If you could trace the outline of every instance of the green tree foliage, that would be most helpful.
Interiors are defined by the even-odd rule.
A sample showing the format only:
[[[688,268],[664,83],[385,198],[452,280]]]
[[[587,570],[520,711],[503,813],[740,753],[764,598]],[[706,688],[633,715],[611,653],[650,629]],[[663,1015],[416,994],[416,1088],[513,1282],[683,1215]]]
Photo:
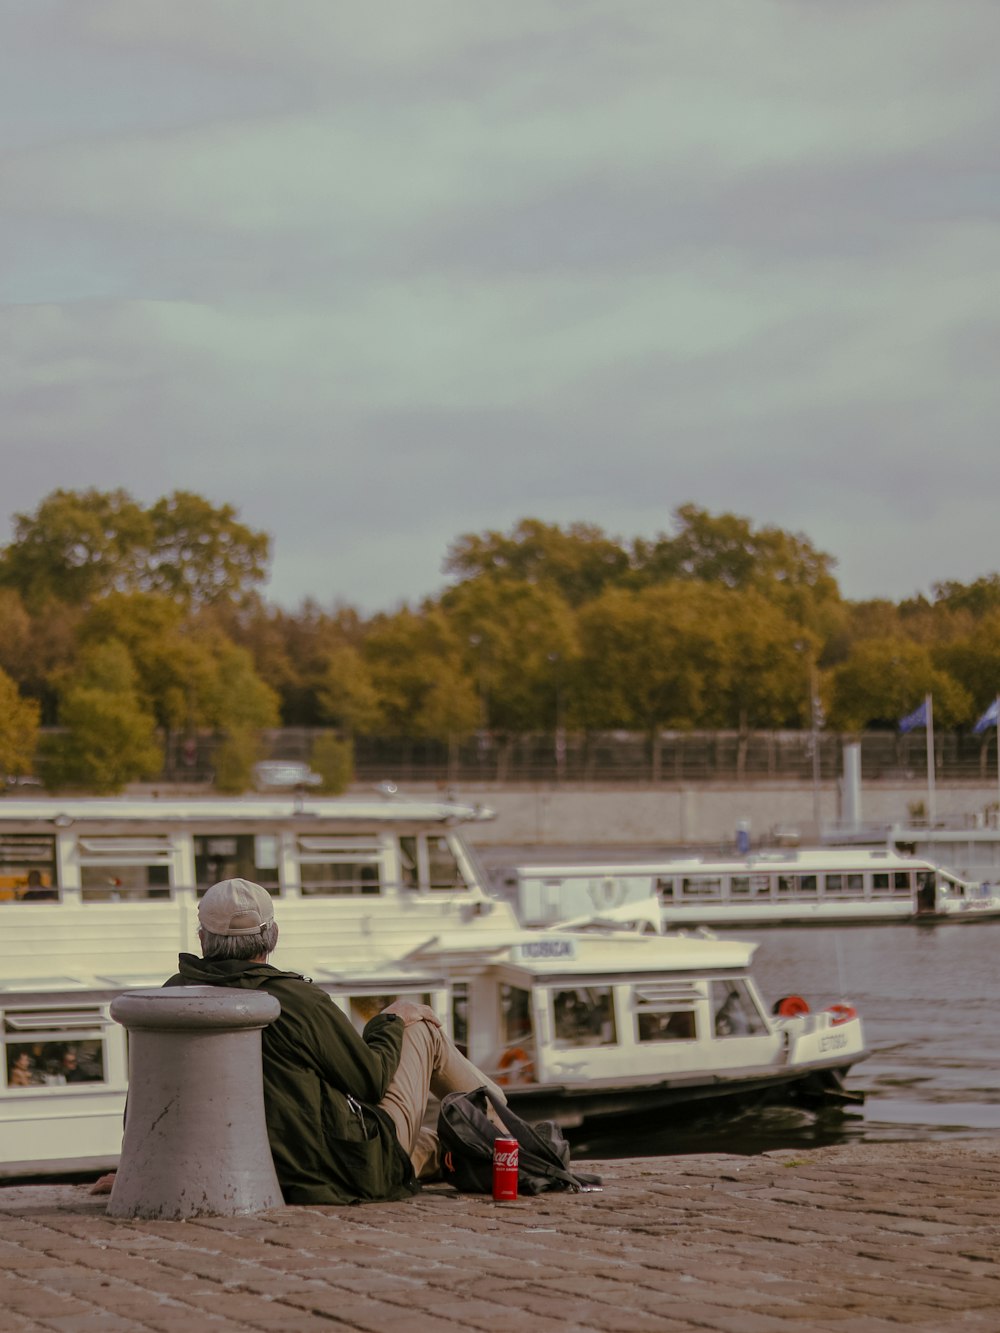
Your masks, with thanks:
[[[694,724],[704,711],[706,692],[725,670],[726,652],[723,623],[706,614],[706,590],[676,583],[639,590],[612,589],[580,611],[579,624],[580,654],[574,690],[574,714],[588,727],[602,729],[684,727]]]
[[[694,580],[736,590],[754,589],[781,606],[792,619],[827,633],[833,629],[841,595],[832,573],[834,558],[817,550],[805,536],[769,526],[755,529],[749,519],[733,514],[714,515],[692,504],[681,505],[673,514],[677,531],[673,537],[662,534],[652,542],[637,540],[634,547],[635,576],[642,583],[676,580]]]
[[[33,609],[55,600],[79,606],[117,587],[133,586],[135,552],[148,551],[153,536],[150,516],[124,490],[75,492],[58,489],[45,498],[33,515],[15,514],[15,538],[0,558],[0,582],[18,591],[27,605]]]
[[[13,679],[0,668],[0,781],[4,775],[19,776],[33,773],[37,746],[40,708],[36,701],[22,698]]]
[[[719,710],[712,706],[711,692],[699,724],[703,726],[716,725],[739,730],[811,726],[811,668],[817,653],[817,641],[763,595],[753,590],[744,593],[723,595],[717,612],[725,624],[726,666],[718,683]]]
[[[244,728],[237,728],[227,733],[217,748],[215,756],[214,783],[219,792],[238,796],[252,787],[253,767],[260,757],[261,748],[259,736],[255,730]]]
[[[83,644],[98,644],[112,640],[126,644],[137,674],[137,690],[145,708],[153,713],[159,726],[167,730],[230,729],[274,727],[280,719],[278,695],[257,674],[251,654],[222,633],[208,617],[203,624],[163,593],[112,593],[96,604],[83,619],[78,637]]]
[[[934,601],[936,606],[956,611],[966,611],[978,620],[1000,610],[1000,573],[994,573],[978,579],[967,585],[954,581],[945,581],[933,585]]]
[[[198,724],[222,731],[235,731],[275,727],[280,719],[278,696],[257,674],[251,654],[243,648],[215,634],[194,639],[194,645],[203,669],[201,678],[195,681],[196,717]]]
[[[360,652],[350,644],[340,644],[328,653],[326,672],[318,691],[318,701],[322,718],[349,733],[375,731],[381,726],[382,716],[379,695],[372,682],[368,667]]]
[[[227,504],[216,507],[192,492],[179,491],[157,501],[148,512],[154,532],[143,586],[171,597],[185,606],[198,607],[221,601],[238,601],[266,579],[270,554],[270,537],[239,522],[234,508]]]
[[[902,718],[917,708],[927,693],[933,696],[935,722],[951,727],[967,720],[973,708],[972,697],[949,673],[936,667],[929,649],[908,639],[867,640],[857,645],[850,658],[833,671],[830,692],[829,725],[838,731],[859,731],[872,726],[895,727]]]
[[[266,577],[270,538],[239,523],[231,506],[217,507],[189,492],[177,492],[145,509],[125,491],[68,491],[59,489],[44,499],[34,514],[15,514],[15,539],[0,555],[0,584],[15,589],[33,612],[53,601],[83,607],[112,592],[161,592],[193,608],[222,599],[239,600]]]
[[[937,646],[933,649],[934,662],[962,687],[968,693],[973,706],[967,717],[958,721],[974,722],[991,701],[1000,693],[1000,608],[987,611],[968,635],[949,644]]]
[[[13,679],[25,686],[35,675],[33,664],[33,636],[31,619],[19,595],[12,589],[0,587],[0,669],[8,672]]]
[[[578,606],[598,595],[609,584],[620,583],[629,571],[629,556],[619,542],[607,537],[599,527],[584,523],[569,524],[565,529],[533,518],[522,519],[507,535],[492,530],[482,534],[463,534],[450,546],[443,569],[463,580],[491,576],[519,582],[546,584],[556,589],[571,606]]]
[[[344,646],[360,650],[364,637],[365,627],[358,613],[350,607],[341,607],[332,613],[325,613],[314,601],[306,600],[296,614],[266,607],[255,599],[242,606],[216,605],[201,614],[200,621],[211,620],[221,631],[252,653],[259,674],[279,695],[282,720],[288,726],[315,726],[327,716],[319,694],[330,686],[330,659]]]
[[[462,645],[466,678],[475,682],[482,725],[491,730],[512,732],[554,729],[559,682],[571,672],[577,654],[574,615],[555,587],[512,579],[482,578],[460,584],[446,592],[440,604],[457,642]]]
[[[310,757],[311,768],[323,777],[322,789],[325,794],[338,795],[347,790],[353,778],[354,770],[354,747],[350,740],[338,738],[329,732],[318,737],[313,744]]]
[[[136,689],[136,675],[126,646],[111,640],[85,648],[71,674],[62,685],[58,720],[63,731],[44,747],[42,775],[49,788],[78,788],[98,793],[118,793],[128,782],[157,776],[162,766],[162,752],[156,740],[154,718],[142,708]]]
[[[380,718],[387,734],[442,738],[473,732],[480,723],[480,704],[474,679],[467,674],[464,658],[467,649],[456,628],[437,606],[427,605],[420,614],[404,609],[393,615],[376,616],[368,628],[364,643],[364,657],[369,668],[371,682],[380,702]]]

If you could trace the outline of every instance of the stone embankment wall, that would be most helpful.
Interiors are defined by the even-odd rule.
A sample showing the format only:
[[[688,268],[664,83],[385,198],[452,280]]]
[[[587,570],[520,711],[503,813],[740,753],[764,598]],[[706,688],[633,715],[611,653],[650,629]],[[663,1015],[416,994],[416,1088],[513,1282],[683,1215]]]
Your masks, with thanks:
[[[610,847],[733,844],[739,823],[747,822],[753,845],[777,841],[815,843],[821,826],[826,830],[844,825],[844,804],[839,784],[773,783],[748,784],[565,786],[464,784],[452,792],[457,799],[490,807],[497,813],[494,821],[466,827],[466,836],[475,845],[606,846]],[[866,784],[860,794],[859,821],[867,828],[905,822],[926,812],[928,797],[926,784],[899,781]],[[974,822],[977,815],[997,803],[997,783],[938,783],[934,807],[936,817]],[[405,794],[441,794],[444,788],[407,783]]]

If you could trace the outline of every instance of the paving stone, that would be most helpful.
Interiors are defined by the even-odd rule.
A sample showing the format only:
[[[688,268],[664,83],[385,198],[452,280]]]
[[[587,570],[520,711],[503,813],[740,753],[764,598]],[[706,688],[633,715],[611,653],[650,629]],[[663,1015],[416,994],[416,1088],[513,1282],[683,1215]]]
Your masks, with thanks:
[[[506,1208],[438,1186],[410,1201],[357,1208],[286,1208],[244,1219],[200,1218],[185,1223],[111,1219],[86,1191],[63,1186],[0,1187],[0,1329],[5,1333],[174,1333],[194,1327],[213,1333],[306,1333],[350,1329],[384,1333],[639,1333],[1000,1333],[1000,1142],[850,1145],[805,1153],[742,1158],[727,1154],[604,1163],[604,1192],[523,1199]]]

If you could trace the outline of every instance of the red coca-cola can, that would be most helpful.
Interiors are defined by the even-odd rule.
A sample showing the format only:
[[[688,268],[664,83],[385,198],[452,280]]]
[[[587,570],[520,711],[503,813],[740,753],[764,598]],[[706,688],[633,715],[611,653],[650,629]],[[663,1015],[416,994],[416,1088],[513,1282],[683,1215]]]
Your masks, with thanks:
[[[493,1201],[505,1201],[517,1199],[518,1190],[518,1141],[514,1138],[498,1138],[494,1141],[493,1160]]]

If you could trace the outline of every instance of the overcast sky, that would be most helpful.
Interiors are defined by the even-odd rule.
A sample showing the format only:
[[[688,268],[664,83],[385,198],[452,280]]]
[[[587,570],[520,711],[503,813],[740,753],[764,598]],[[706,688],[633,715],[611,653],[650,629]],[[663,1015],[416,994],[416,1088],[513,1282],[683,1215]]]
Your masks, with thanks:
[[[509,527],[521,517],[592,522],[624,540],[671,530],[671,512],[684,501],[800,532],[833,556],[845,596],[903,598],[945,579],[967,581],[1000,569],[997,530],[1000,464],[999,4],[991,0],[356,0],[0,0],[0,385],[2,457],[0,540],[54,488],[124,488],[146,504],[181,488],[236,507],[244,521],[274,538],[270,599],[292,609],[305,597],[379,611],[441,590],[445,549],[459,533]]]

